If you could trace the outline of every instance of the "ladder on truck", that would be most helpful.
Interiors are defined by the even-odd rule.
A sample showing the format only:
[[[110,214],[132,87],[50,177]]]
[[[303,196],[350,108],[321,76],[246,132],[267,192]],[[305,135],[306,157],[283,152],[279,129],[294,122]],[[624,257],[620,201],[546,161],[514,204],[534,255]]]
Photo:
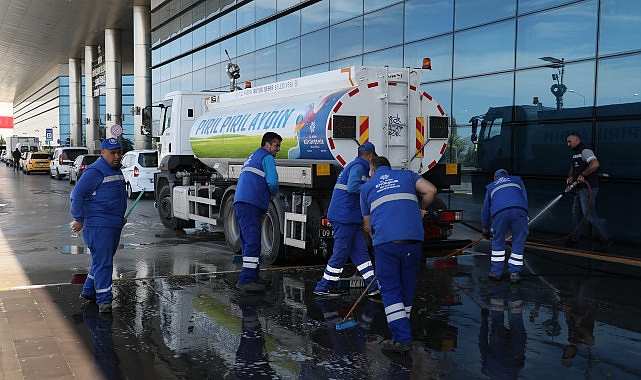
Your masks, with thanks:
[[[410,85],[410,68],[405,68],[403,74],[403,78],[396,78],[390,79],[389,67],[385,66],[385,71],[384,86],[383,84],[384,93],[383,97],[385,114],[384,133],[387,132],[387,137],[383,140],[387,142],[384,151],[393,168],[398,169],[409,169],[409,164],[413,157],[412,153],[413,149],[408,148],[413,146],[414,142],[411,138],[410,123],[411,114],[410,105],[411,86]],[[397,94],[402,94],[390,100],[390,90]]]

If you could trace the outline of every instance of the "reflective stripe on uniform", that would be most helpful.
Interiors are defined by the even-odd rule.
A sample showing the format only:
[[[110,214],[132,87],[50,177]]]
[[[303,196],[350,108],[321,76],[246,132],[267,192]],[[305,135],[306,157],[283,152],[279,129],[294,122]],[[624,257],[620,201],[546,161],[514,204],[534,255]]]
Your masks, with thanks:
[[[111,284],[108,288],[102,289],[96,289],[96,293],[100,294],[101,293],[106,293],[111,291],[112,287]]]
[[[117,181],[124,181],[124,176],[121,174],[116,174],[118,175],[105,176],[103,180],[103,183],[105,183]]]
[[[259,261],[259,257],[252,257],[246,256],[248,257],[243,257],[243,263],[242,267],[245,268],[254,269],[258,267]]]
[[[496,251],[492,250],[491,262],[492,261],[494,261],[503,262],[505,258],[505,250],[500,251]]]
[[[495,192],[501,189],[509,187],[515,187],[521,190],[521,186],[515,183],[506,183],[501,185],[500,185],[493,189],[491,193],[490,194],[490,198],[493,197]]]
[[[336,185],[335,183],[334,189],[345,190],[346,192],[347,188],[347,185],[345,184],[341,184],[337,183]]]
[[[410,200],[416,202],[418,205],[418,201],[416,195],[417,194],[403,193],[399,193],[395,194],[389,194],[377,199],[371,203],[370,213],[377,207],[384,203],[392,201],[403,200]]]
[[[401,303],[396,303],[385,307],[385,310],[388,323],[395,321],[400,319],[407,318],[407,314],[405,310],[405,306]]]
[[[242,168],[241,173],[246,171],[251,172],[258,175],[262,177],[265,177],[265,175],[264,171],[260,170],[260,169],[249,166],[246,166]]]

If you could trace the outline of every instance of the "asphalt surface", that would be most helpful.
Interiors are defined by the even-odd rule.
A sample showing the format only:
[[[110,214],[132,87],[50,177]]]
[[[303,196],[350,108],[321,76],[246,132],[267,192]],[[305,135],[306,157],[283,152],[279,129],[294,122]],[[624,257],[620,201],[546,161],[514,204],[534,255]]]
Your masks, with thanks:
[[[381,302],[365,299],[356,310],[357,327],[339,331],[336,327],[363,289],[358,278],[340,282],[348,295],[333,300],[315,298],[311,291],[322,274],[322,260],[306,257],[279,267],[263,266],[263,275],[272,285],[264,295],[248,296],[233,289],[241,267],[226,248],[223,235],[166,230],[160,223],[151,197],[142,198],[125,226],[114,264],[114,314],[101,316],[94,307],[84,307],[78,296],[82,286],[70,284],[75,275],[85,273],[91,262],[80,235],[70,231],[68,177],[60,182],[47,176],[16,174],[0,163],[0,379],[482,379],[557,379],[641,379],[641,282],[636,265],[624,265],[628,276],[618,275],[616,269],[600,272],[606,263],[592,260],[586,265],[565,265],[577,258],[562,251],[527,247],[523,282],[489,281],[489,242],[481,241],[451,263],[426,257],[421,269],[411,319],[415,342],[409,355],[385,354],[378,343],[389,335]],[[476,240],[479,235],[463,226],[454,232],[459,238]],[[617,245],[612,252],[639,249]],[[350,264],[343,275],[351,277],[355,270]],[[448,252],[425,251],[427,257]]]

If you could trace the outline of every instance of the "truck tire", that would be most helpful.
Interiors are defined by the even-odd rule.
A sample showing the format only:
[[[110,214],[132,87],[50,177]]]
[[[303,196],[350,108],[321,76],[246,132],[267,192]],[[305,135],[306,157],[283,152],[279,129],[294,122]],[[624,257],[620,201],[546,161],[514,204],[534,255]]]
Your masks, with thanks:
[[[128,183],[127,182],[126,187],[127,195],[129,199],[136,199],[139,194],[140,193],[134,192],[132,190],[132,188],[130,184]]]
[[[267,214],[263,217],[261,232],[261,256],[264,262],[271,265],[283,263],[285,260],[285,253],[283,237],[280,231],[280,227],[279,216],[276,208],[272,202],[270,202]]]
[[[164,184],[160,190],[158,197],[157,206],[158,211],[161,221],[165,227],[171,229],[175,230],[192,227],[193,225],[193,221],[187,221],[177,218],[173,217],[173,212],[171,190],[170,186],[168,184]]]
[[[234,197],[232,192],[230,195],[225,198],[223,205],[223,217],[224,233],[226,242],[231,251],[236,254],[241,253],[240,232],[236,221],[234,207]]]

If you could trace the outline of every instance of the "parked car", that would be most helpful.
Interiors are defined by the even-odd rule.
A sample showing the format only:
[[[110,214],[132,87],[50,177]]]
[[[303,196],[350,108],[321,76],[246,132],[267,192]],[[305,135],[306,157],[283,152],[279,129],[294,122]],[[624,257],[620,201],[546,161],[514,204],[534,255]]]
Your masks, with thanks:
[[[85,154],[89,154],[88,148],[84,147],[59,147],[53,150],[50,166],[50,173],[52,177],[61,180],[64,176],[69,175],[71,166],[74,160],[80,155]]]
[[[49,173],[50,161],[50,157],[48,152],[26,152],[22,155],[25,157],[21,162],[21,166],[23,173],[30,174],[34,172]]]
[[[125,179],[129,199],[135,199],[144,188],[146,188],[146,192],[153,193],[154,185],[154,173],[161,172],[158,168],[158,152],[155,150],[133,150],[124,154],[121,162],[123,167],[121,169]]]
[[[86,167],[95,162],[100,156],[99,154],[84,154],[78,156],[71,165],[69,174],[70,184],[75,184],[80,178]]]
[[[6,157],[7,159],[6,152],[7,154],[6,150],[2,150],[0,153],[0,161],[2,162],[6,162]]]

